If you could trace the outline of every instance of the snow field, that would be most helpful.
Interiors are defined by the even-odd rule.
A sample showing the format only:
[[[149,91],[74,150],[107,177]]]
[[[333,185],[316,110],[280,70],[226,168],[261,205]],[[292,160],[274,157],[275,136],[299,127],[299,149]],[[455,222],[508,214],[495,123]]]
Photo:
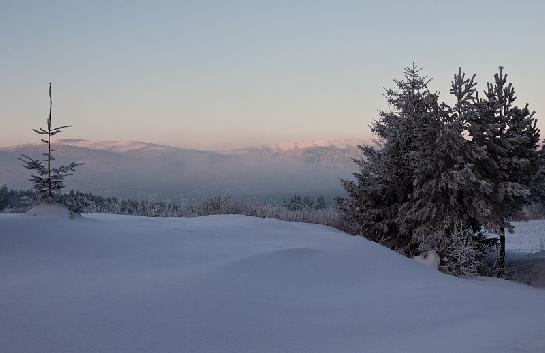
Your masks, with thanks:
[[[545,351],[545,291],[494,279],[465,280],[445,275],[361,238],[352,237],[329,227],[233,215],[190,218],[153,218],[91,214],[73,219],[47,216],[0,215],[0,352],[112,353],[237,352],[338,352],[461,353],[512,352],[541,353]]]

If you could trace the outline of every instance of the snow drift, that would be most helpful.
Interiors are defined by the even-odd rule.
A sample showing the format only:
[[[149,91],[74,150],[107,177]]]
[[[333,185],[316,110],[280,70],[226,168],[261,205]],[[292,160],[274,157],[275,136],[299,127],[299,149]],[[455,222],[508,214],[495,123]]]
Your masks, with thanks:
[[[31,216],[42,217],[46,217],[50,218],[52,217],[67,218],[71,217],[70,210],[66,207],[60,204],[54,203],[50,204],[46,203],[41,203],[34,206],[27,211],[25,215]]]
[[[545,291],[499,280],[464,280],[445,275],[361,238],[352,237],[328,227],[241,216],[215,216],[186,219],[166,219],[105,215],[86,215],[74,219],[0,214],[0,352],[34,353],[43,352],[149,353],[154,352],[355,352],[457,352],[545,352]]]

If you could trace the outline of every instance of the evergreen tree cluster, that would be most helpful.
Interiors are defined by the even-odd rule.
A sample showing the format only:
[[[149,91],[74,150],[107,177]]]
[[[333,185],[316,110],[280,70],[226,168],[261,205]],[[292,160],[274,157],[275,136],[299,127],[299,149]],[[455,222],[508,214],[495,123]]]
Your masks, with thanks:
[[[307,209],[312,209],[317,210],[326,208],[325,200],[323,196],[317,196],[316,198],[312,198],[308,196],[302,197],[299,195],[293,195],[288,201],[284,202],[284,206],[291,211],[299,211]]]
[[[152,200],[135,200],[101,196],[90,193],[71,190],[69,193],[58,193],[55,200],[69,209],[72,214],[91,213],[103,213],[125,215],[155,217],[190,217],[227,214],[236,214],[260,217],[274,218],[289,221],[322,224],[335,227],[339,227],[337,210],[333,207],[321,208],[306,208],[298,210],[289,209],[282,203],[268,203],[252,201],[234,201],[231,197],[220,195],[211,196],[198,200],[176,202]],[[10,190],[4,185],[0,190],[0,212],[21,213],[25,212],[38,202],[40,202],[40,197],[34,190]],[[325,203],[324,196],[317,196],[318,204]]]
[[[475,76],[467,76],[461,69],[454,75],[450,89],[455,101],[453,106],[442,102],[438,92],[432,92],[429,87],[430,80],[414,65],[405,69],[402,80],[394,80],[395,88],[386,90],[385,94],[390,110],[381,112],[370,128],[377,138],[376,146],[360,146],[361,158],[354,159],[359,169],[354,175],[355,179],[342,181],[349,197],[340,201],[339,206],[345,227],[354,234],[360,234],[409,256],[431,249],[430,244],[434,244],[443,262],[442,266],[448,272],[464,275],[455,262],[460,261],[460,256],[452,257],[452,244],[471,245],[469,251],[475,262],[481,258],[489,241],[482,235],[485,230],[499,235],[500,247],[498,262],[498,275],[503,276],[505,265],[505,229],[511,230],[510,219],[522,216],[524,207],[544,196],[544,148],[539,149],[540,138],[533,112],[526,105],[521,108],[516,105],[515,90],[501,67],[492,82],[488,83],[483,95],[478,94]],[[460,241],[461,236],[467,237],[466,241]]]
[[[20,212],[24,212],[30,208],[34,204],[36,196],[35,192],[31,190],[15,190],[9,189],[5,184],[0,189],[0,212],[12,212],[16,213]]]

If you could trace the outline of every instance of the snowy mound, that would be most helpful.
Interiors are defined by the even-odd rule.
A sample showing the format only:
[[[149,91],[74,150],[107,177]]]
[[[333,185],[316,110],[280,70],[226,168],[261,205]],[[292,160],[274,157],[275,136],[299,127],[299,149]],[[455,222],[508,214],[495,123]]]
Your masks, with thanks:
[[[69,218],[71,215],[69,210],[64,206],[57,203],[50,204],[46,203],[41,203],[33,207],[26,212],[26,214],[31,216],[48,217],[52,217]]]
[[[328,227],[241,216],[216,216],[187,219],[166,219],[105,215],[89,215],[73,220],[55,218],[0,215],[0,352],[96,352],[100,353],[203,352],[249,352],[346,353],[368,352],[469,353],[506,352],[541,353],[545,351],[545,291],[498,280],[464,280],[445,275],[361,238],[352,237]]]

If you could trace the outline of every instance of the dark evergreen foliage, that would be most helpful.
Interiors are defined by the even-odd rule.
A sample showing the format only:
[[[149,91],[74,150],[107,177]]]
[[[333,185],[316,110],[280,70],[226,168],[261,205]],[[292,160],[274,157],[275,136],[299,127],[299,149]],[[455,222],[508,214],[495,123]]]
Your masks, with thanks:
[[[319,196],[315,198],[312,198],[308,196],[302,197],[298,195],[295,195],[288,200],[289,201],[284,202],[284,206],[291,211],[299,211],[307,209],[313,209],[315,210],[324,209],[327,207],[323,196]]]
[[[484,155],[475,166],[479,174],[494,190],[485,201],[491,205],[485,225],[499,234],[500,240],[500,251],[498,261],[498,275],[503,277],[505,266],[505,229],[512,229],[509,220],[521,216],[525,205],[529,205],[539,196],[540,192],[532,193],[542,161],[542,156],[538,149],[540,138],[540,133],[536,126],[535,112],[530,111],[527,104],[522,108],[515,105],[516,98],[513,84],[507,82],[507,75],[503,73],[503,67],[499,66],[499,72],[494,75],[494,82],[488,83],[483,98],[476,98],[466,123],[472,145],[477,149],[484,151]]]
[[[371,131],[378,137],[377,146],[359,146],[363,156],[355,161],[359,168],[358,172],[354,174],[355,180],[343,180],[343,185],[350,197],[340,204],[340,209],[347,221],[353,225],[352,231],[366,236],[373,240],[387,245],[397,250],[406,251],[411,242],[415,223],[402,215],[402,208],[408,201],[414,190],[414,175],[416,164],[411,158],[413,150],[417,142],[415,132],[421,130],[424,125],[423,118],[431,120],[434,114],[440,114],[442,107],[438,102],[438,95],[428,89],[429,78],[420,74],[421,70],[414,65],[405,69],[403,80],[394,80],[396,88],[387,90],[385,95],[391,111],[381,111],[379,117],[371,126]]]
[[[11,212],[25,212],[35,202],[36,198],[36,192],[29,190],[14,190],[8,189],[7,185],[3,185],[0,189],[0,212],[4,212],[7,210]]]
[[[501,246],[499,260],[500,275],[503,275],[505,247],[504,228],[510,228],[509,220],[522,217],[525,207],[542,197],[545,183],[544,152],[538,149],[539,135],[534,114],[525,105],[523,109],[515,105],[515,91],[501,68],[480,98],[477,93],[475,76],[469,77],[460,69],[452,81],[450,92],[457,98],[453,107],[439,101],[439,94],[430,91],[428,87],[429,80],[414,65],[405,69],[403,80],[394,80],[395,88],[387,90],[385,95],[391,111],[382,112],[370,128],[378,138],[376,146],[361,146],[362,156],[355,160],[359,170],[354,174],[355,180],[342,181],[349,197],[338,203],[344,223],[350,231],[386,245],[410,256],[429,247],[426,242],[432,241],[453,253],[448,241],[463,244],[470,254],[476,252],[467,248],[468,244],[484,254],[488,241],[481,235],[484,229],[498,233]],[[457,264],[443,264],[443,268],[462,268]],[[448,257],[442,253],[442,261],[454,261]],[[460,236],[469,237],[465,242]]]

